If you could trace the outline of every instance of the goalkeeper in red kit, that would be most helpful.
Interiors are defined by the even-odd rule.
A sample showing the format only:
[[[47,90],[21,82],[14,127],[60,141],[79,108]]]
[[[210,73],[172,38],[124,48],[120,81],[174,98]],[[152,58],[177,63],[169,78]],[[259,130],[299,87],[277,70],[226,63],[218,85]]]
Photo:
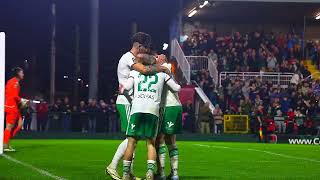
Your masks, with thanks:
[[[6,127],[4,131],[4,151],[6,152],[11,151],[15,151],[15,149],[11,148],[9,144],[10,139],[14,137],[21,129],[23,124],[23,120],[21,116],[19,106],[24,106],[29,103],[29,101],[24,99],[20,98],[19,93],[20,95],[20,81],[24,79],[24,74],[23,69],[17,67],[12,70],[14,75],[11,79],[7,81],[5,88],[5,105],[6,123]]]

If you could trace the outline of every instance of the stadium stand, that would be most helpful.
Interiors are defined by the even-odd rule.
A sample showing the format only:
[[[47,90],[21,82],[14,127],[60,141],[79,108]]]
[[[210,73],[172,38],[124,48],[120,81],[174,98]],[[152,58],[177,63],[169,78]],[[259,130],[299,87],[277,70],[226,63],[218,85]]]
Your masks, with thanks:
[[[190,65],[190,79],[195,81],[204,92],[212,104],[222,112],[218,115],[228,114],[249,115],[251,133],[257,133],[261,123],[269,131],[278,133],[297,134],[315,134],[319,125],[318,121],[320,112],[320,106],[318,90],[319,86],[319,71],[316,65],[319,61],[319,43],[310,41],[308,42],[305,50],[306,56],[309,60],[302,61],[303,57],[301,45],[302,41],[301,37],[293,31],[288,33],[278,33],[258,31],[245,33],[236,32],[231,35],[219,36],[217,32],[196,26],[188,34],[184,35],[185,39],[181,43],[182,48]],[[217,70],[220,74],[219,82],[218,84],[208,66],[209,62],[216,64]],[[218,122],[213,122],[214,125],[221,124],[221,119],[212,118]],[[212,129],[216,133],[220,133],[216,127]],[[258,117],[262,116],[262,122]],[[216,113],[216,110],[211,112]]]
[[[299,61],[302,57],[301,50],[301,38],[296,34],[294,32],[285,34],[281,33],[276,34],[272,33],[255,32],[242,34],[238,31],[231,35],[219,36],[216,32],[205,29],[195,29],[182,44],[183,49],[186,56],[207,56],[214,61],[218,61],[218,67],[219,71],[255,72],[261,71],[268,72],[294,72],[298,69]]]

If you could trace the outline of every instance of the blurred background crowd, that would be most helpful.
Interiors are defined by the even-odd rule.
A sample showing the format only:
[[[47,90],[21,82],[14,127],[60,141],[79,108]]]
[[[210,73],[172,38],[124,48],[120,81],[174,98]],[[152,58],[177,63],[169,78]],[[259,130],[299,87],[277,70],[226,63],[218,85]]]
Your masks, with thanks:
[[[41,102],[40,104],[33,104],[24,112],[25,118],[24,125],[24,129],[28,132],[33,121],[36,121],[37,127],[37,131],[55,131],[72,132],[93,133],[100,132],[113,133],[119,131],[119,125],[118,114],[116,108],[115,101],[112,99],[106,101],[101,99],[98,101],[95,99],[90,99],[87,101],[82,100],[77,104],[72,104],[69,99],[69,97],[65,97],[61,99],[57,99],[53,105],[49,105],[45,102]]]
[[[233,34],[221,36],[215,31],[210,31],[205,28],[200,28],[194,27],[193,29],[187,37],[188,37],[182,44],[183,49],[186,56],[207,56],[212,60],[217,62],[219,71],[253,72],[263,71],[264,72],[295,72],[299,70],[306,75],[305,69],[299,69],[303,53],[303,48],[300,47],[303,43],[301,36],[294,32],[284,33],[280,32],[278,33],[258,31],[241,34],[240,32],[236,32]],[[320,47],[318,42],[309,41],[306,45],[305,49],[307,56],[311,58],[315,64],[318,64]]]
[[[293,31],[286,33],[270,33],[259,31],[244,33],[236,32],[229,35],[220,36],[217,32],[195,26],[193,26],[182,43],[183,50],[186,56],[206,56],[217,65],[219,73],[224,71],[229,72],[271,72],[294,73],[289,85],[285,86],[276,85],[271,82],[263,81],[260,76],[250,80],[245,80],[241,77],[231,78],[227,77],[221,81],[220,85],[214,82],[208,70],[192,71],[192,77],[199,85],[215,107],[212,116],[208,115],[209,109],[205,103],[199,113],[199,128],[202,133],[220,133],[224,114],[234,114],[249,115],[251,132],[256,133],[261,124],[276,133],[315,134],[319,133],[320,106],[319,97],[319,93],[320,81],[310,78],[311,73],[307,69],[302,60],[304,56],[311,60],[316,67],[319,63],[319,54],[320,50],[318,41],[312,41],[306,42],[305,49],[301,48],[303,43],[301,36]]]

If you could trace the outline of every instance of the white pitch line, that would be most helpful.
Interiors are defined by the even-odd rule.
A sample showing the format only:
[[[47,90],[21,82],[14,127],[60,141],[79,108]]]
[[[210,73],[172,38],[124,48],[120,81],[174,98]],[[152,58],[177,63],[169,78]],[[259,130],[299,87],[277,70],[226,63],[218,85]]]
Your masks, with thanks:
[[[291,159],[303,160],[313,162],[320,163],[320,161],[318,160],[307,158],[301,157],[297,157],[283,154],[277,153],[276,153],[269,151],[254,149],[248,149],[246,150],[260,152],[268,154],[282,157],[286,158]]]
[[[297,157],[283,154],[277,153],[276,153],[269,151],[254,149],[249,148],[247,149],[241,148],[237,148],[222,146],[215,146],[200,144],[195,144],[198,146],[210,148],[228,149],[237,150],[245,150],[249,151],[260,152],[271,155],[278,156],[290,159],[294,159],[308,161],[313,162],[320,163],[320,161],[318,160],[307,158],[301,157]]]
[[[47,176],[56,180],[66,180],[65,178],[54,175],[47,171],[33,166],[34,165],[28,164],[26,163],[18,160],[8,155],[4,154],[0,155],[7,159],[11,161],[21,165],[23,166],[31,169],[38,172],[39,173],[45,176]]]

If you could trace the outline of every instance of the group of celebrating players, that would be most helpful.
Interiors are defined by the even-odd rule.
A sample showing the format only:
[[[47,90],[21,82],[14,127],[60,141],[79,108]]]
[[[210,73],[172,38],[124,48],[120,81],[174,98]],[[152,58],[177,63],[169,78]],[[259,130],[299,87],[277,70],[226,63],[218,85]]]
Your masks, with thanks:
[[[182,107],[177,92],[181,89],[180,85],[176,83],[171,73],[171,64],[167,64],[165,55],[156,55],[151,53],[151,47],[152,41],[150,35],[142,32],[138,32],[132,36],[132,46],[131,50],[123,55],[119,61],[117,73],[119,84],[119,94],[117,98],[116,105],[120,117],[121,125],[121,130],[126,133],[127,138],[120,144],[114,156],[112,162],[106,167],[106,173],[116,180],[125,180],[140,179],[133,176],[133,163],[137,141],[143,138],[146,139],[148,153],[146,180],[150,180],[157,179],[162,180],[167,179],[165,171],[165,161],[167,147],[170,155],[171,172],[168,179],[178,180],[178,151],[176,143],[176,134],[181,132],[182,124]],[[4,151],[16,151],[9,144],[10,139],[16,135],[21,130],[23,123],[19,106],[27,104],[30,101],[19,97],[20,89],[20,81],[25,77],[22,68],[13,68],[14,77],[7,82],[5,92],[5,101],[6,127],[4,131]],[[123,174],[122,179],[117,171],[117,167],[121,159],[123,160]]]
[[[150,49],[152,41],[150,35],[142,32],[138,32],[132,36],[132,46],[131,50],[123,55],[119,62],[117,71],[119,84],[119,94],[117,98],[116,105],[120,116],[121,126],[121,130],[126,133],[127,138],[120,144],[115,154],[111,163],[107,166],[106,171],[113,179],[118,180],[122,179],[125,180],[139,179],[133,175],[133,164],[136,146],[138,140],[145,137],[147,144],[147,167],[146,180],[158,179],[162,180],[167,179],[178,180],[178,149],[176,143],[176,134],[181,132],[182,124],[182,107],[177,92],[181,89],[180,85],[176,83],[171,73],[171,64],[167,64],[165,55],[158,55],[152,54]],[[168,148],[170,157],[171,171],[170,175],[166,178],[165,169],[165,161],[167,148]],[[123,160],[123,174],[122,178],[117,171],[117,167],[121,159]]]

